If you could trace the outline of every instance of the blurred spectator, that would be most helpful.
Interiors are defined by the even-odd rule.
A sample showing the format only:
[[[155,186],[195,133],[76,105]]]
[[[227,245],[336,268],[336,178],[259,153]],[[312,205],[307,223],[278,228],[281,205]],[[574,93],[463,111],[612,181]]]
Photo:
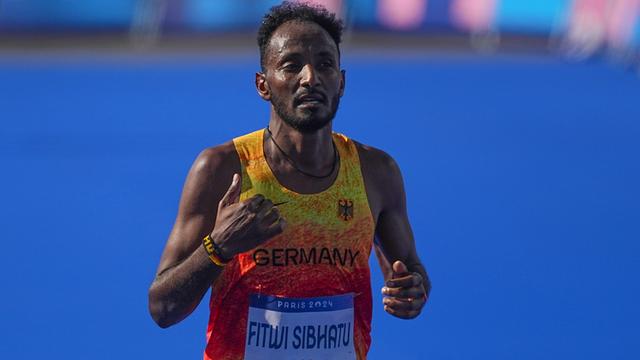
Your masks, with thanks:
[[[486,32],[490,30],[494,24],[497,5],[497,0],[453,0],[451,11],[452,20],[453,24],[462,29],[472,32]]]
[[[340,17],[344,16],[343,0],[311,0],[309,1],[299,0],[299,2],[308,2],[318,4],[324,7],[333,13]]]
[[[423,23],[426,16],[427,0],[379,0],[378,5],[378,18],[381,24],[391,29],[402,30],[408,30],[420,27]]]
[[[579,60],[589,57],[599,52],[607,50],[617,55],[626,54],[634,49],[635,30],[640,16],[640,0],[574,0],[569,17],[569,24],[563,45],[564,53],[571,58]]]

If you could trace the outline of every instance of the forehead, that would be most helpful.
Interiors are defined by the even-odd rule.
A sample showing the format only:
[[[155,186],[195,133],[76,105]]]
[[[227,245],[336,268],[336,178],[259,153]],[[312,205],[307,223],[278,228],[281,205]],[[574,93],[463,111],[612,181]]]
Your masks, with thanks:
[[[268,58],[278,58],[294,52],[308,52],[312,53],[328,52],[336,56],[338,55],[337,47],[334,41],[326,30],[314,22],[293,20],[283,24],[276,29],[269,40],[267,51]]]

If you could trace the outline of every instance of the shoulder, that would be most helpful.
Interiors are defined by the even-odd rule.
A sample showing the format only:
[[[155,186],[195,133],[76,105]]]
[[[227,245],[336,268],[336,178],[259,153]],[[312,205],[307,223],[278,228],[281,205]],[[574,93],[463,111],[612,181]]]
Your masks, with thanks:
[[[364,176],[382,180],[385,178],[400,176],[400,170],[398,165],[394,158],[386,152],[382,150],[369,145],[363,144],[357,141],[353,140],[358,152]]]
[[[372,213],[376,222],[380,213],[387,209],[394,208],[402,205],[401,201],[404,197],[404,186],[399,166],[391,155],[384,151],[374,147],[360,143],[354,140],[355,145],[359,155],[362,174]]]
[[[223,144],[207,148],[201,151],[194,161],[185,182],[184,193],[187,199],[191,199],[202,198],[197,201],[209,200],[213,197],[219,196],[226,187],[230,184],[234,174],[241,174],[241,168],[240,161],[236,152],[233,142],[230,141]]]
[[[192,171],[199,173],[210,173],[222,170],[226,168],[235,168],[235,164],[239,169],[239,159],[233,141],[228,141],[228,142],[218,145],[206,148],[199,153],[193,164]]]

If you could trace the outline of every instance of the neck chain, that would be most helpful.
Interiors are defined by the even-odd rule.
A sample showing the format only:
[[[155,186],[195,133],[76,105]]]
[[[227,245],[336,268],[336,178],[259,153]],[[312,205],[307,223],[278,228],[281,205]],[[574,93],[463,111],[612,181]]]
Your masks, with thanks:
[[[335,143],[332,141],[333,150],[334,154],[334,158],[331,170],[328,174],[319,176],[317,175],[311,174],[302,170],[296,166],[294,162],[288,154],[279,146],[275,140],[271,131],[268,126],[266,129],[269,134],[271,140],[275,146],[284,157],[287,162],[297,171],[302,174],[306,176],[318,179],[322,179],[326,178],[330,176],[334,173],[336,166],[338,158],[338,152],[337,154]]]

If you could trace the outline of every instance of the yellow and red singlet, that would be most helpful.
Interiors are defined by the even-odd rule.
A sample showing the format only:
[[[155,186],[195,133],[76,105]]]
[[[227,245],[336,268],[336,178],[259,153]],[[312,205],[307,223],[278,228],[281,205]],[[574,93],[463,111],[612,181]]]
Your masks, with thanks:
[[[228,360],[243,359],[247,342],[253,339],[247,335],[250,301],[252,295],[303,299],[351,294],[353,298],[353,345],[356,359],[365,359],[370,345],[370,333],[372,314],[372,297],[368,262],[374,235],[374,223],[366,193],[357,150],[353,141],[341,134],[333,133],[333,140],[340,157],[339,172],[333,184],[326,190],[313,194],[300,194],[284,187],[278,182],[266,161],[263,149],[264,129],[234,139],[234,145],[241,161],[242,183],[241,201],[258,194],[263,195],[277,205],[288,225],[283,233],[269,240],[255,249],[238,255],[228,264],[213,285],[210,303],[210,316],[207,332],[207,345],[203,359]],[[292,329],[287,335],[289,344],[295,344]]]

